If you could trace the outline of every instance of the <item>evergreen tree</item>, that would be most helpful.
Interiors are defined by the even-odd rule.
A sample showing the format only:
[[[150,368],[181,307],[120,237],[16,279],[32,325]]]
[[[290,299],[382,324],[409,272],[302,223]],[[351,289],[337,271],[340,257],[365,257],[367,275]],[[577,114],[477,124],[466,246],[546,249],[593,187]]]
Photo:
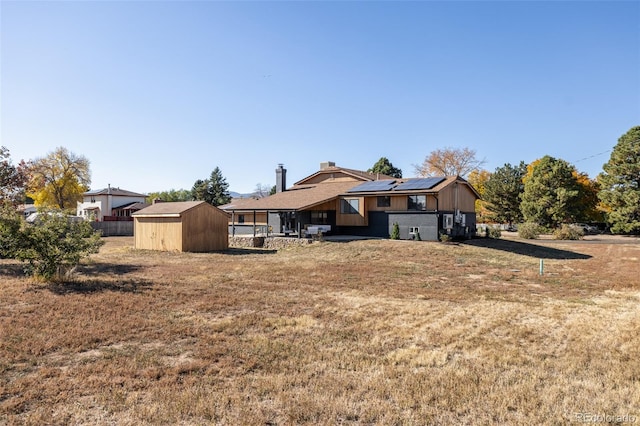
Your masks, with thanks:
[[[625,233],[640,234],[640,126],[635,126],[619,138],[617,145],[613,149],[610,159],[603,167],[604,172],[600,175],[598,180],[601,187],[598,196],[609,212],[607,217],[613,233]]]
[[[198,201],[205,200],[206,196],[208,182],[205,180],[198,179],[194,184],[191,191],[191,195],[192,199]]]
[[[580,203],[581,188],[575,176],[575,168],[565,161],[550,156],[546,156],[529,166],[530,172],[525,177],[524,190],[522,194],[522,201],[520,207],[525,221],[534,222],[546,227],[556,227],[560,224],[573,222],[582,215]]]
[[[229,186],[220,169],[217,166],[212,172],[209,179],[196,181],[192,189],[192,196],[194,200],[203,200],[212,205],[217,206],[229,203],[232,199],[227,186]]]
[[[402,178],[402,170],[393,166],[391,162],[385,157],[381,157],[373,166],[373,167],[367,170],[370,173],[378,173],[397,178]]]
[[[498,167],[485,183],[484,188],[483,198],[486,203],[486,208],[489,212],[489,218],[497,222],[511,224],[522,221],[522,214],[520,208],[520,197],[524,190],[523,178],[526,172],[526,165],[522,161],[519,166],[513,166],[508,163],[501,167]]]

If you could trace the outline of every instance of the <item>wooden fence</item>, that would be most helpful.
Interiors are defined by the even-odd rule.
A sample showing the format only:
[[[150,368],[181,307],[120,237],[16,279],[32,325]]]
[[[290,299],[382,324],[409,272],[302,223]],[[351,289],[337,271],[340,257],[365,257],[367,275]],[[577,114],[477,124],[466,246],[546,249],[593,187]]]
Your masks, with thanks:
[[[102,236],[133,236],[133,229],[134,221],[107,221],[105,222],[92,222],[91,224],[94,230],[98,230],[102,232]]]

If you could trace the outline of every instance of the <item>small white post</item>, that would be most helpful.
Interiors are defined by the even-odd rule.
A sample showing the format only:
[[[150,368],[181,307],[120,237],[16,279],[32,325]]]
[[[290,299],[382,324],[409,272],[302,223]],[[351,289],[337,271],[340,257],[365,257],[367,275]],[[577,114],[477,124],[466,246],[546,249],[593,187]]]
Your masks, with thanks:
[[[544,260],[542,259],[540,259],[539,270],[539,274],[542,275],[544,274]]]

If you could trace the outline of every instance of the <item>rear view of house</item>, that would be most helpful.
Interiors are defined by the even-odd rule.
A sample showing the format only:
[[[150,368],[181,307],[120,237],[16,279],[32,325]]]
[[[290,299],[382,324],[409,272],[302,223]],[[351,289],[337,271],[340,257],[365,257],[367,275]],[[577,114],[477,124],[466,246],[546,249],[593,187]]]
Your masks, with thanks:
[[[446,176],[422,178],[398,178],[335,166],[332,161],[320,164],[320,170],[286,188],[284,177],[286,171],[280,164],[276,172],[276,194],[260,199],[246,199],[234,200],[221,208],[231,214],[230,228],[232,234],[267,233],[302,236],[316,233],[320,230],[337,234],[388,238],[397,223],[401,239],[437,240],[444,234],[456,238],[470,238],[475,232],[475,201],[480,197],[475,189],[464,179],[458,176]]]
[[[221,210],[203,201],[189,201],[187,202],[178,202],[156,203],[133,214],[134,222],[134,245],[136,249],[144,249],[166,251],[195,252],[207,252],[224,250],[228,248],[228,226],[229,216]]]

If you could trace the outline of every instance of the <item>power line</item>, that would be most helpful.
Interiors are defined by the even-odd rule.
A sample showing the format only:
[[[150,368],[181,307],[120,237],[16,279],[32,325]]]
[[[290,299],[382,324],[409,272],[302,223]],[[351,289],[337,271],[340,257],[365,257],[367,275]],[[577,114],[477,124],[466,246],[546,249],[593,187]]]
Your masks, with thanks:
[[[611,152],[611,149],[605,151],[586,157],[575,161],[572,163],[575,163],[583,161],[597,157],[608,153]]]

